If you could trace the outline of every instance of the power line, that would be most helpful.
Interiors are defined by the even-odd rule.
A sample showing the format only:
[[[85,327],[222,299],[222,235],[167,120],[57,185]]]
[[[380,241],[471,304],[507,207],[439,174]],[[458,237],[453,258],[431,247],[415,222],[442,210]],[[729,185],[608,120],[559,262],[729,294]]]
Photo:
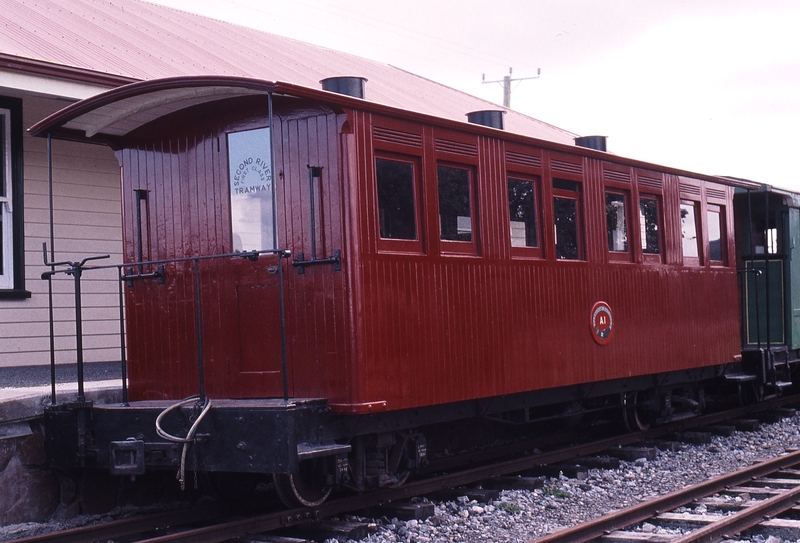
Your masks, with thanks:
[[[511,91],[511,83],[532,79],[538,79],[541,73],[541,69],[537,69],[537,76],[526,77],[522,78],[516,78],[512,79],[512,69],[510,66],[508,75],[504,76],[502,80],[485,81],[485,74],[482,75],[482,83],[499,83],[503,85],[504,91],[503,106],[509,108],[510,108]]]

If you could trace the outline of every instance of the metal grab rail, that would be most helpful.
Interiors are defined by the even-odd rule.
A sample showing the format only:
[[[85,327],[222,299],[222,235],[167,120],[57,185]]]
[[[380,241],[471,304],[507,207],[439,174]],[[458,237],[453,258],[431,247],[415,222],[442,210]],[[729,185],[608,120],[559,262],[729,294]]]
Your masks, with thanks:
[[[205,396],[203,345],[202,307],[199,265],[201,261],[220,259],[242,258],[253,262],[258,261],[260,255],[273,254],[279,258],[278,272],[282,269],[281,261],[291,257],[291,251],[282,249],[240,252],[156,260],[106,265],[87,265],[88,262],[109,258],[109,255],[99,255],[87,257],[77,262],[69,261],[53,262],[48,260],[47,243],[43,243],[43,262],[51,270],[41,273],[41,279],[51,282],[53,277],[60,274],[69,275],[74,278],[75,317],[76,327],[76,350],[78,393],[78,404],[85,404],[84,355],[81,280],[83,272],[116,269],[118,278],[119,318],[119,331],[121,354],[122,388],[122,400],[125,405],[128,401],[127,366],[123,284],[131,287],[134,280],[157,279],[159,284],[164,284],[166,276],[164,265],[174,263],[193,262],[193,274],[195,309],[198,382],[199,394]],[[55,366],[54,324],[52,296],[50,302],[50,337],[51,365]],[[283,348],[281,354],[284,400],[288,402],[288,382],[286,352]],[[285,345],[285,318],[283,305],[281,301],[280,315],[281,341]],[[54,367],[51,371],[52,404],[56,405],[55,383],[56,379]],[[282,274],[279,273],[279,285],[282,300]],[[157,271],[147,273],[143,270],[156,267]]]
[[[67,261],[57,262],[48,262],[47,255],[47,245],[45,241],[43,244],[43,257],[45,266],[51,267],[50,271],[43,273],[41,278],[49,281],[53,275],[60,273],[73,276],[74,280],[75,304],[76,334],[76,352],[78,391],[78,395],[77,399],[80,404],[85,402],[83,355],[83,343],[81,293],[81,278],[86,262],[94,260],[105,259],[110,257],[110,255],[103,255],[87,257],[78,262]],[[61,270],[56,270],[56,266],[65,266],[68,268]],[[55,380],[51,384],[52,390],[55,390]],[[55,404],[55,398],[52,398],[52,403]],[[51,308],[51,319],[53,313]],[[51,321],[51,330],[53,329]],[[50,345],[54,345],[52,341]],[[50,359],[54,359],[53,355]]]
[[[315,202],[314,179],[321,180],[323,168],[320,166],[315,166],[307,165],[309,181],[310,221],[311,259],[306,259],[303,252],[297,253],[297,259],[292,262],[292,266],[296,268],[298,274],[304,274],[306,266],[313,266],[329,264],[333,266],[334,271],[341,271],[341,249],[334,250],[332,256],[325,258],[317,258],[316,233],[316,221]]]

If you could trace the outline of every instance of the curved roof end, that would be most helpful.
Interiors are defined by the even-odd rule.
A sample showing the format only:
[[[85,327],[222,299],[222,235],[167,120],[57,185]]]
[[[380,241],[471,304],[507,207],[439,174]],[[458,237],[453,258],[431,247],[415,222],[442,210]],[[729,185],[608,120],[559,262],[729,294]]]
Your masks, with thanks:
[[[28,129],[33,136],[46,136],[50,134],[56,138],[90,142],[122,137],[153,120],[188,107],[217,100],[242,96],[265,95],[275,91],[276,83],[251,78],[211,76],[188,76],[138,82],[119,87],[75,103],[47,117]]]

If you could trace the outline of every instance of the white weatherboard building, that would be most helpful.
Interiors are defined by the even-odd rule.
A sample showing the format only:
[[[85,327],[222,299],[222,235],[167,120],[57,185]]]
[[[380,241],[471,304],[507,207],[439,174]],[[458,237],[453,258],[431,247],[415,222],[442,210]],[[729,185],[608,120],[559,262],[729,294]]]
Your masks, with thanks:
[[[233,75],[285,81],[317,89],[325,77],[352,75],[368,78],[367,100],[465,122],[467,112],[501,109],[496,105],[388,65],[274,35],[136,0],[0,0],[0,155],[2,172],[0,187],[0,367],[50,364],[50,340],[48,286],[40,275],[49,269],[43,264],[42,243],[50,243],[49,186],[47,140],[28,136],[26,128],[70,103],[133,81],[182,75]],[[108,264],[122,262],[119,165],[111,149],[55,140],[52,145],[53,226],[55,261],[78,261],[90,255],[109,254]],[[89,273],[83,287],[84,351],[86,362],[120,360],[119,337],[118,281],[113,271]],[[72,280],[62,275],[53,281],[56,360],[64,363],[75,362],[75,317]],[[505,130],[571,145],[576,135],[507,109],[505,116]]]

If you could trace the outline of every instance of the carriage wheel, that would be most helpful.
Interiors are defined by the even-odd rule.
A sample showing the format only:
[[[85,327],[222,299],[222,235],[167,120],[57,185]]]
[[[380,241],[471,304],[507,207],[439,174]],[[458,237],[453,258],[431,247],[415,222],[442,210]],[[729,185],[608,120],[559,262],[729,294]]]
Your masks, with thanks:
[[[281,501],[288,507],[316,507],[325,501],[332,491],[332,486],[325,484],[325,476],[324,463],[320,458],[301,462],[298,472],[288,474],[274,473],[273,478],[277,494]]]
[[[397,488],[401,486],[406,483],[411,474],[411,471],[404,471],[399,473],[396,477],[396,481],[387,485],[390,488]]]
[[[647,430],[651,427],[652,419],[650,414],[643,404],[642,400],[645,395],[638,392],[632,392],[626,394],[623,399],[622,413],[625,426],[630,432],[643,431]]]

